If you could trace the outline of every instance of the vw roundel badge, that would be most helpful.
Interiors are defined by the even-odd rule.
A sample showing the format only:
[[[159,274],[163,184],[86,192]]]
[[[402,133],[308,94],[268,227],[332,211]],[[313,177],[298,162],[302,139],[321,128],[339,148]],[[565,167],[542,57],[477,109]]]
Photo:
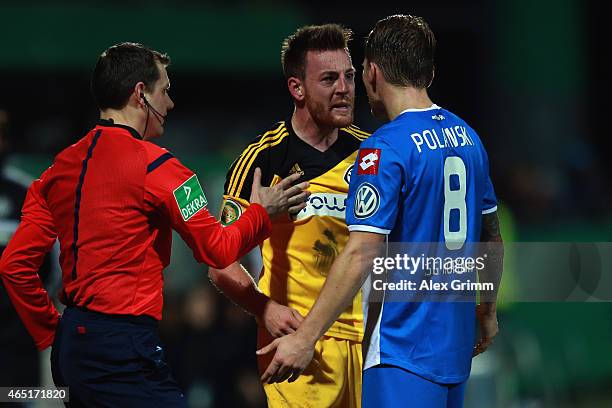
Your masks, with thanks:
[[[360,219],[367,218],[374,214],[378,209],[380,202],[380,198],[379,193],[375,187],[368,183],[362,183],[358,188],[355,197],[354,213],[355,217]]]

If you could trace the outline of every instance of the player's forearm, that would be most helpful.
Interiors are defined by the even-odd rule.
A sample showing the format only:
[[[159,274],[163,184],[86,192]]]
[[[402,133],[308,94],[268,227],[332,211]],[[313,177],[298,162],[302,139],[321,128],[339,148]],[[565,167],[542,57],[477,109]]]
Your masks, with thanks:
[[[254,316],[259,317],[263,314],[266,305],[269,300],[267,296],[260,292],[252,278],[246,270],[238,261],[224,269],[209,268],[209,276],[213,284],[227,297],[239,306]]]
[[[481,241],[483,246],[483,250],[487,255],[485,266],[479,273],[479,281],[483,283],[492,283],[494,290],[491,292],[481,293],[481,299],[485,300],[481,303],[487,304],[491,311],[495,311],[496,300],[501,280],[503,269],[504,248],[500,230],[497,212],[483,215],[482,224]]]
[[[322,289],[315,304],[298,329],[298,333],[306,337],[309,341],[314,342],[320,338],[331,326],[337,318],[352,302],[367,276],[374,257],[373,253],[363,251],[362,246],[350,241],[338,257],[332,266]]]

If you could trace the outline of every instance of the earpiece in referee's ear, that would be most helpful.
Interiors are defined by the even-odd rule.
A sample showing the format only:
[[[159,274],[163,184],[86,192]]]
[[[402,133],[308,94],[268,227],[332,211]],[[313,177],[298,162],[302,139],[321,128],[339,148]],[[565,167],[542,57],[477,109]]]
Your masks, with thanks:
[[[140,92],[141,103],[145,106],[148,106],[149,104],[145,96],[144,92]]]

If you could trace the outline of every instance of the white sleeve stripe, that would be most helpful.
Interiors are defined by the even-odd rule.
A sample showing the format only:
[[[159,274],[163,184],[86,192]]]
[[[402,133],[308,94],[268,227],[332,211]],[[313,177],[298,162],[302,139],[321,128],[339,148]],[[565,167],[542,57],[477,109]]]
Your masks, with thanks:
[[[392,231],[388,229],[384,229],[372,226],[364,225],[350,225],[349,224],[348,229],[351,233],[352,231],[367,232],[371,232],[380,234],[387,235]]]
[[[483,215],[492,213],[496,211],[497,211],[497,205],[493,207],[488,209],[483,210],[482,213]]]

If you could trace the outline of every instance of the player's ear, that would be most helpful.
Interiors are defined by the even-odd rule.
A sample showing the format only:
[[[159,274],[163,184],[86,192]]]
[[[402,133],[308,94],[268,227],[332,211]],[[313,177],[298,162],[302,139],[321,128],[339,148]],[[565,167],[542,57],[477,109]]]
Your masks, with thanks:
[[[303,85],[302,81],[298,78],[294,77],[290,77],[288,80],[288,87],[289,91],[293,98],[297,101],[301,101],[305,98],[304,93]]]
[[[435,66],[433,66],[432,71],[431,78],[428,85],[427,84],[427,88],[429,88],[433,82],[435,75]]]
[[[377,81],[378,75],[382,73],[381,72],[376,64],[372,62],[367,62],[367,68],[368,69],[364,70],[365,76],[364,80],[367,81],[371,88],[374,93],[376,93],[377,87]]]
[[[138,105],[145,107],[145,102],[143,98],[144,93],[145,91],[145,87],[143,82],[137,82],[134,86],[132,96]]]

